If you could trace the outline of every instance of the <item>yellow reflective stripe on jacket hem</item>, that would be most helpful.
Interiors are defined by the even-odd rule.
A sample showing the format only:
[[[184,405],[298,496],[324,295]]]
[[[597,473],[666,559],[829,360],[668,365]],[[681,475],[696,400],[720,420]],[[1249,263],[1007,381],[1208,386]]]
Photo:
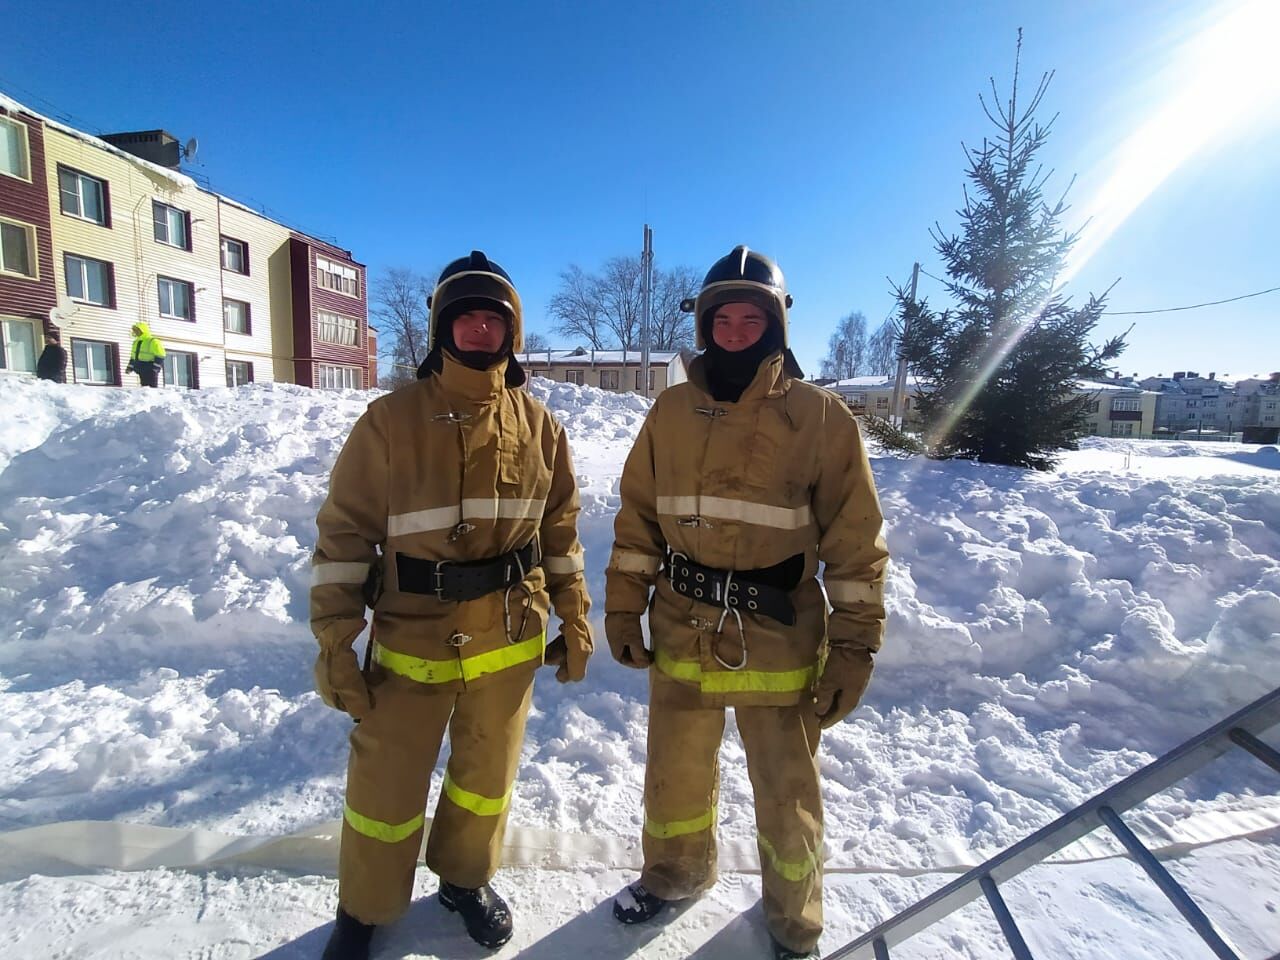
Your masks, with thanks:
[[[460,679],[468,681],[536,659],[541,660],[545,646],[545,631],[526,640],[481,654],[448,661],[430,660],[390,650],[375,642],[374,660],[393,673],[421,683],[444,683]]]
[[[786,693],[797,692],[810,688],[816,680],[819,669],[818,664],[789,671],[763,671],[753,670],[705,672],[697,661],[675,660],[660,649],[655,653],[655,664],[661,672],[675,679],[697,682],[704,693]]]
[[[762,854],[762,863],[766,862],[774,871],[788,881],[795,882],[801,881],[819,869],[821,862],[816,852],[811,852],[802,860],[797,862],[785,861],[781,859],[772,845],[763,835],[757,835],[758,845]]]
[[[830,578],[825,578],[824,585],[828,598],[833,603],[883,603],[884,583],[879,581],[842,580]]]
[[[370,568],[370,563],[350,562],[323,562],[312,565],[312,587],[333,584],[354,584],[363,585],[367,578]]]
[[[799,530],[811,524],[811,511],[808,504],[794,508],[775,506],[737,499],[698,495],[694,496],[672,496],[656,498],[656,510],[660,515],[679,516],[696,515],[716,519],[737,521],[786,530]]]
[[[662,564],[662,558],[642,553],[615,548],[612,552],[608,568],[627,573],[636,573],[648,575],[656,575]]]
[[[455,805],[479,816],[494,816],[503,812],[509,804],[512,788],[508,788],[507,792],[500,798],[492,798],[468,791],[457,785],[446,768],[443,784],[443,791]]]
[[[408,838],[424,826],[424,814],[420,813],[408,821],[398,824],[391,824],[367,817],[355,811],[348,805],[344,804],[344,819],[357,833],[385,843],[398,843]]]
[[[499,519],[532,520],[540,519],[546,511],[546,499],[515,499],[503,498],[491,499],[469,498],[461,500],[461,504],[427,509],[388,516],[387,531],[389,536],[399,536],[445,529],[455,526],[463,520],[494,520]]]
[[[644,828],[646,833],[659,839],[670,839],[706,830],[713,826],[717,814],[714,807],[700,816],[686,820],[661,823],[655,822],[646,815]]]

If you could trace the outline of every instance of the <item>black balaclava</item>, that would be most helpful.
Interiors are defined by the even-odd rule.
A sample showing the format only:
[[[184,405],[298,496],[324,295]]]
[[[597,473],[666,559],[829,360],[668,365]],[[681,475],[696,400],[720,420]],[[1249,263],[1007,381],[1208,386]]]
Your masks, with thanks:
[[[461,299],[450,305],[448,312],[440,317],[440,326],[437,336],[439,344],[456,360],[469,368],[477,370],[488,370],[510,355],[514,336],[512,319],[508,312],[494,301],[486,298],[477,297]],[[502,344],[496,352],[478,351],[462,351],[454,341],[452,327],[455,319],[468,311],[478,309],[487,310],[503,315],[506,325],[506,332]]]
[[[704,368],[709,389],[714,399],[720,402],[737,402],[755,377],[761,361],[784,346],[780,322],[771,312],[767,314],[769,321],[767,329],[758,342],[740,351],[728,351],[716,344],[712,335],[714,315],[713,310],[707,312],[702,319],[701,330],[705,345]]]

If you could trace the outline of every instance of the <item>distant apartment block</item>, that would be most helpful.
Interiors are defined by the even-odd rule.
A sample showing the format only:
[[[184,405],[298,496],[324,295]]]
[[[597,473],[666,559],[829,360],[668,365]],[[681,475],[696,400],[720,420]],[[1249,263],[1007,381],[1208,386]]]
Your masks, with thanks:
[[[1154,435],[1160,437],[1236,438],[1246,442],[1275,443],[1280,433],[1280,373],[1273,373],[1266,377],[1246,378],[1232,382],[1219,379],[1214,371],[1204,378],[1196,371],[1177,371],[1170,377],[1156,376],[1139,381],[1143,387],[1159,392]]]
[[[517,359],[528,374],[562,382],[593,386],[604,390],[645,394],[642,355],[639,350],[594,350],[578,347],[573,349],[550,350],[518,354]],[[687,379],[685,363],[681,353],[650,351],[648,373],[649,397],[655,397],[668,387]]]
[[[861,376],[828,382],[822,385],[840,396],[855,416],[872,415],[885,419],[890,417],[895,383],[895,377],[873,376]],[[921,382],[915,376],[908,376],[904,383],[903,410],[904,426],[914,429],[920,425],[917,402]]]
[[[162,383],[172,387],[193,388],[277,381],[320,387],[368,388],[376,385],[376,335],[368,326],[365,268],[349,252],[281,224],[204,187],[177,169],[182,150],[176,138],[161,130],[94,136],[57,123],[0,94],[0,231],[4,231],[0,268],[0,373],[29,374],[48,336],[58,329],[69,357],[66,381],[99,386],[135,385],[136,378],[125,373],[134,324],[143,320],[166,346]]]

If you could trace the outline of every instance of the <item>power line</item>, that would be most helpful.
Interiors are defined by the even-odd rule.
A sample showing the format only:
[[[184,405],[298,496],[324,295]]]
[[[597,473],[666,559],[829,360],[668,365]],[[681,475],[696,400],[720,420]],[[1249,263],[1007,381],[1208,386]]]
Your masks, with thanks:
[[[1117,316],[1164,313],[1188,310],[1209,306],[1223,304],[1251,298],[1274,292],[1280,291],[1280,285],[1256,292],[1220,300],[1170,308],[1132,311],[1104,311],[1107,315]]]
[[[1103,310],[1104,314],[1110,316],[1145,315],[1184,311],[1229,303],[1252,298],[1280,291],[1280,285],[1262,290],[1223,299],[1175,307],[1143,310],[1123,311]],[[937,277],[922,268],[920,272],[949,288],[962,290],[972,293],[977,292],[960,284]]]

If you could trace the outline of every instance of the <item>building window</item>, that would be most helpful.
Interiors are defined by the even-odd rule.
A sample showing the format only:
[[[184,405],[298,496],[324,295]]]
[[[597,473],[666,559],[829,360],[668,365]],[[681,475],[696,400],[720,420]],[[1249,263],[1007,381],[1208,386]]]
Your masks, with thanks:
[[[165,386],[184,389],[195,389],[198,385],[197,376],[196,353],[169,350],[162,359],[162,366]]]
[[[1194,413],[1188,413],[1187,416],[1187,420],[1192,421],[1196,419],[1196,414]]]
[[[109,221],[108,205],[109,201],[106,182],[75,170],[59,165],[58,169],[61,204],[61,212],[65,215],[107,226]]]
[[[337,291],[355,297],[359,297],[358,276],[358,271],[353,267],[317,255],[317,283],[320,287]]]
[[[190,250],[190,217],[189,213],[153,199],[153,215],[154,237],[155,241],[186,250]]]
[[[1122,422],[1113,422],[1111,426],[1111,436],[1116,437],[1128,437],[1133,435],[1134,421],[1124,421]]]
[[[655,371],[651,368],[648,372],[648,389],[651,393],[655,388]],[[642,384],[642,370],[638,369],[635,372],[635,390],[640,391],[643,389]]]
[[[226,372],[226,382],[228,387],[235,387],[253,382],[253,366],[251,362],[245,361],[232,361],[228,360],[225,364]]]
[[[565,382],[575,384],[580,386],[584,384],[584,371],[580,369],[571,369],[565,371]]]
[[[25,373],[35,372],[36,354],[36,340],[34,324],[27,320],[7,319],[0,322],[0,370]]]
[[[247,302],[230,299],[224,299],[223,305],[224,311],[224,330],[228,332],[247,335],[251,333],[250,306]]]
[[[1111,411],[1136,412],[1141,411],[1141,403],[1140,399],[1134,398],[1116,398],[1112,400]]]
[[[35,279],[37,275],[36,235],[34,226],[16,221],[0,220],[0,272]]]
[[[26,124],[15,119],[0,117],[0,172],[30,182],[30,170],[28,140],[28,132]]]
[[[316,370],[316,386],[323,389],[359,389],[363,387],[363,371],[357,367],[318,364]]]
[[[888,404],[889,398],[881,396],[876,398],[876,406],[878,410],[888,408]]]
[[[601,370],[599,376],[601,389],[614,390],[618,390],[619,376],[617,370]]]
[[[66,280],[66,292],[73,300],[109,307],[114,307],[113,270],[110,263],[67,253],[63,255]]]
[[[1100,401],[1094,400],[1088,405],[1086,413],[1090,414],[1097,414],[1100,410]]]
[[[853,393],[848,397],[848,402],[851,407],[866,407],[866,393]]]
[[[248,246],[245,242],[223,236],[220,241],[221,251],[221,264],[223,269],[245,275],[249,274]]]
[[[88,340],[72,339],[73,374],[75,382],[96,385],[114,385],[116,381],[116,344]]]
[[[159,276],[157,281],[159,312],[162,317],[191,321],[194,321],[193,286],[188,282]]]
[[[322,342],[348,346],[356,346],[358,342],[359,321],[353,318],[322,310],[317,310],[317,339]]]
[[[1186,408],[1192,408],[1197,407],[1198,401],[1194,400],[1187,400],[1185,403]]]

